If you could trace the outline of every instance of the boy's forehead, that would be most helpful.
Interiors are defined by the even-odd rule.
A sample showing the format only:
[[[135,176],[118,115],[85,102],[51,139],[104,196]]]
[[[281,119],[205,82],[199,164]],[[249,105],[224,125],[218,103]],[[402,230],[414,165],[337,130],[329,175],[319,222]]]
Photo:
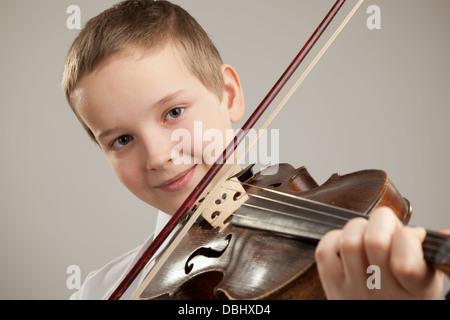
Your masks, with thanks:
[[[132,64],[139,64],[146,63],[146,61],[151,61],[147,64],[169,69],[172,64],[182,68],[174,70],[184,71],[188,69],[182,58],[180,53],[175,48],[175,46],[168,44],[161,47],[157,47],[150,49],[146,49],[139,47],[135,47],[127,48],[111,55],[98,65],[89,75],[97,75],[107,70],[111,70],[118,73],[127,71],[123,68]],[[142,68],[140,71],[145,72]]]
[[[149,51],[140,48],[130,49],[115,54],[109,57],[90,73],[82,78],[75,89],[73,98],[77,106],[85,105],[87,101],[92,99],[99,90],[105,94],[109,92],[113,95],[119,91],[129,89],[138,89],[132,85],[141,84],[145,85],[146,82],[176,84],[182,79],[192,82],[200,82],[194,74],[189,69],[186,65],[178,52],[171,45],[167,45],[161,48]]]

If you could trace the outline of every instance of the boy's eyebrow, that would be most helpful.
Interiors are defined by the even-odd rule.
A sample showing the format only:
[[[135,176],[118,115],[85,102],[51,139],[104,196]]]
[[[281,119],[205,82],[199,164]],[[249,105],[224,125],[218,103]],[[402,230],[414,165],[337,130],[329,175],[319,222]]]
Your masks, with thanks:
[[[157,106],[162,106],[168,104],[173,100],[179,95],[185,91],[186,90],[182,89],[177,91],[176,92],[170,93],[159,100],[153,105],[153,107]],[[107,136],[117,129],[113,128],[112,128],[102,132],[98,135],[97,140],[100,141],[103,137]]]
[[[154,104],[157,106],[159,106],[164,105],[169,103],[174,99],[180,94],[184,92],[186,90],[182,89],[175,92],[169,94],[164,97]]]
[[[102,138],[111,134],[111,131],[112,133],[115,129],[114,127],[113,129],[109,129],[105,131],[100,133],[97,138],[96,138],[98,142],[101,142]]]

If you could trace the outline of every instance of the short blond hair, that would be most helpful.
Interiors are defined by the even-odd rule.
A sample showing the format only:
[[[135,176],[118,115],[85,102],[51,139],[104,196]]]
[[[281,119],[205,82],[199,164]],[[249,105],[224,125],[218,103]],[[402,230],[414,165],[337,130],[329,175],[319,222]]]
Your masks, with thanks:
[[[221,71],[222,60],[218,51],[207,34],[192,16],[180,7],[167,1],[141,0],[126,0],[117,4],[88,21],[70,48],[66,58],[63,75],[62,86],[68,103],[92,139],[96,141],[95,136],[83,121],[76,109],[73,97],[73,92],[81,79],[92,72],[110,57],[119,53],[132,49],[140,49],[149,50],[162,47],[169,42],[175,45],[180,52],[184,62],[205,86],[214,93],[222,100],[223,85],[223,79]]]

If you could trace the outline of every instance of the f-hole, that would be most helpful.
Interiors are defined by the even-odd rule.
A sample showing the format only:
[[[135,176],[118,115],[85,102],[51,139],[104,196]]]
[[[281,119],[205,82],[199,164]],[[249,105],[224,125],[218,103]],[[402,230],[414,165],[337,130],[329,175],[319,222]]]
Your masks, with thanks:
[[[220,250],[215,250],[209,247],[208,248],[202,247],[196,250],[190,255],[185,264],[185,274],[189,274],[192,270],[194,266],[194,264],[189,262],[197,256],[204,256],[208,258],[217,258],[221,257],[228,247],[230,243],[232,236],[230,233],[229,235],[227,235],[225,239],[227,242],[227,244],[224,249]]]

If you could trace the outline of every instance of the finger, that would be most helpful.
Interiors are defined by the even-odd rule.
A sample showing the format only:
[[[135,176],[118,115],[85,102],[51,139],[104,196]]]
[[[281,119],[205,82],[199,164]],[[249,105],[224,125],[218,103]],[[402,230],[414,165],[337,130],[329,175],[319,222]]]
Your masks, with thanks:
[[[382,207],[374,210],[370,215],[366,233],[364,241],[365,241],[365,248],[369,264],[378,266],[381,271],[382,275],[381,279],[382,283],[382,287],[388,289],[387,284],[395,283],[395,279],[390,269],[390,252],[394,233],[402,227],[401,223],[394,213],[390,208]]]
[[[340,253],[345,275],[347,282],[354,290],[364,288],[366,284],[366,270],[368,265],[368,261],[366,256],[364,242],[364,237],[368,223],[367,219],[358,218],[350,220],[350,221],[344,226],[340,242]]]
[[[318,271],[321,282],[328,299],[331,299],[338,296],[341,283],[346,279],[339,255],[339,240],[343,230],[334,230],[325,234],[316,247],[315,256]]]
[[[438,299],[442,291],[443,281],[443,275],[430,267],[424,259],[423,255],[422,244],[426,235],[425,229],[417,227],[404,227],[394,235],[393,239],[391,255],[391,268],[392,272],[400,284],[412,297],[416,297],[430,299]]]

